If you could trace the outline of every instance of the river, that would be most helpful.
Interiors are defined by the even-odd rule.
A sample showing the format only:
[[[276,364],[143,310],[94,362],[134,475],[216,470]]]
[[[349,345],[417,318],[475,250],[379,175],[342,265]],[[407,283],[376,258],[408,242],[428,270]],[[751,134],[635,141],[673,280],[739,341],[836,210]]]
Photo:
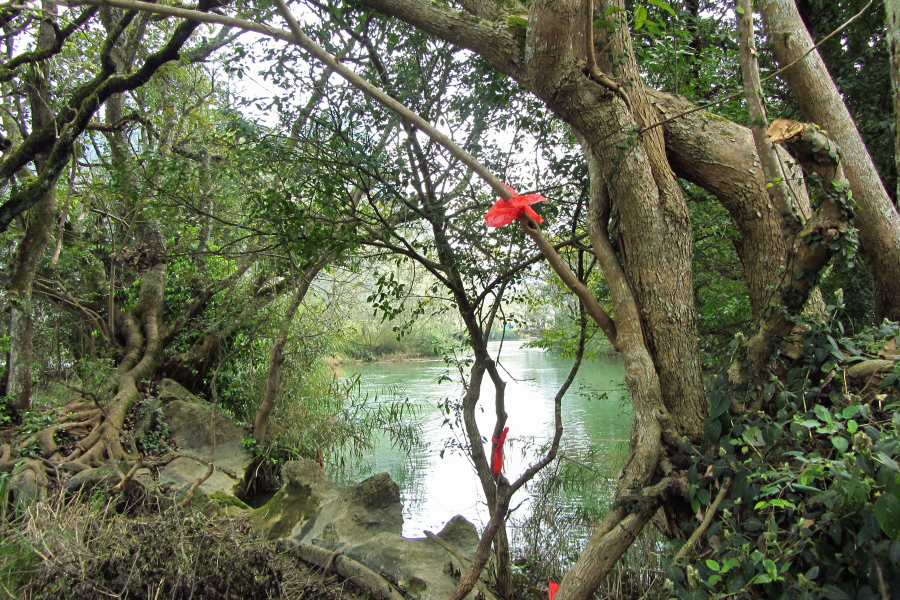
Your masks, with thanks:
[[[488,518],[479,483],[469,460],[457,447],[463,431],[446,422],[455,420],[438,407],[448,398],[455,402],[462,396],[462,388],[458,381],[438,381],[449,370],[443,361],[359,364],[348,368],[348,374],[359,374],[364,394],[384,398],[391,389],[415,405],[425,447],[409,456],[391,445],[386,436],[382,436],[358,477],[386,471],[398,482],[404,504],[403,535],[420,537],[424,528],[437,531],[453,516],[461,514],[481,528]],[[506,404],[509,432],[504,449],[504,472],[511,482],[539,455],[538,447],[553,438],[553,401],[558,389],[565,380],[574,361],[557,357],[538,349],[523,348],[523,341],[505,341],[499,358],[500,372],[506,382]],[[624,368],[616,357],[584,360],[578,376],[563,400],[563,448],[575,450],[593,446],[598,449],[610,474],[624,461],[632,410],[623,403]],[[490,436],[494,424],[493,385],[486,375],[477,420],[483,436]],[[513,499],[511,506],[523,505],[519,510],[527,510],[530,492],[523,488]],[[491,342],[488,349],[496,359],[500,342]]]

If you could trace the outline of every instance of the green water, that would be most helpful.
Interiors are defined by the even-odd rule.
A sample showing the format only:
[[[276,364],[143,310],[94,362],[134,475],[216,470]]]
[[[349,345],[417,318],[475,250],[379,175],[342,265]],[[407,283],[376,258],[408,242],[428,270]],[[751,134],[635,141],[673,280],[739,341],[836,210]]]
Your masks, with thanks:
[[[367,461],[366,469],[359,477],[387,470],[400,486],[404,505],[404,536],[420,536],[423,529],[437,531],[453,516],[461,514],[480,527],[487,521],[488,514],[475,473],[467,457],[457,448],[463,432],[445,422],[453,419],[437,407],[448,398],[455,402],[462,397],[462,388],[458,381],[438,383],[439,378],[448,372],[443,361],[382,364],[361,364],[348,368],[348,374],[359,373],[364,390],[371,396],[386,397],[386,391],[398,391],[416,407],[426,446],[410,456],[393,447],[384,437]],[[506,406],[509,431],[504,454],[504,472],[511,482],[539,457],[539,446],[551,440],[553,432],[553,399],[569,372],[574,360],[558,358],[540,350],[524,348],[519,340],[503,344],[499,360],[501,374],[506,381]],[[563,400],[563,448],[576,449],[596,446],[608,462],[608,472],[613,472],[623,460],[631,422],[631,411],[623,402],[624,367],[617,358],[583,361],[577,378]],[[477,418],[482,434],[489,437],[494,425],[493,385],[486,376]],[[522,489],[513,499],[512,506],[529,503],[529,489]],[[495,358],[500,347],[499,342],[491,342],[488,347]]]

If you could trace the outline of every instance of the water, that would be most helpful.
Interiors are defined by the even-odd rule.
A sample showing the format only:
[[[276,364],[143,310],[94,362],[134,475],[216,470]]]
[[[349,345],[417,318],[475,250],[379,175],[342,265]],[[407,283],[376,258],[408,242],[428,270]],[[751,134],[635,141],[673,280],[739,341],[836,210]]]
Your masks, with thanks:
[[[454,418],[438,408],[447,399],[456,402],[462,397],[462,388],[458,381],[437,383],[449,368],[441,361],[353,365],[347,372],[360,374],[364,392],[384,398],[388,390],[397,386],[417,409],[426,447],[408,457],[383,436],[358,478],[386,470],[398,482],[404,504],[403,535],[419,537],[424,529],[439,531],[452,516],[460,514],[482,528],[489,516],[482,496],[480,484],[468,459],[457,446],[464,436],[461,427],[450,427]],[[552,439],[554,427],[554,397],[569,373],[574,360],[559,358],[537,349],[522,348],[522,341],[505,341],[499,360],[501,376],[507,381],[506,396],[507,425],[510,429],[504,448],[504,472],[511,482],[540,456],[539,447]],[[573,449],[596,446],[608,460],[610,472],[623,462],[632,415],[623,402],[624,368],[618,359],[583,360],[578,376],[562,402],[564,432],[561,447]],[[483,436],[490,436],[494,426],[493,386],[486,374],[476,419]],[[513,499],[511,506],[528,505],[528,490],[522,489]],[[500,347],[499,342],[491,342],[488,349],[495,358]],[[585,384],[606,395],[586,394]],[[485,451],[490,453],[490,444],[486,444]]]

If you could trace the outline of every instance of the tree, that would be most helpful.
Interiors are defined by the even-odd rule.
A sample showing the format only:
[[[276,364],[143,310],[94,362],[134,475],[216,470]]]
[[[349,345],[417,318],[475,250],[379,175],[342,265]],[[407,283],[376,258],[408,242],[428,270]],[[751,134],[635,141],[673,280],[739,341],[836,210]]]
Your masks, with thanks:
[[[721,458],[709,466],[723,497],[739,474],[740,439],[782,414],[773,392],[793,370],[785,346],[832,255],[852,253],[853,231],[846,226],[853,210],[836,143],[815,125],[788,121],[770,129],[756,97],[763,92],[756,70],[748,4],[742,5],[744,78],[751,105],[751,130],[700,111],[683,99],[645,86],[632,32],[657,26],[646,8],[571,0],[535,0],[529,6],[465,0],[462,11],[421,0],[362,0],[357,31],[372,67],[370,77],[396,94],[384,63],[365,34],[373,9],[453,45],[464,47],[519,85],[566,125],[581,147],[589,182],[566,226],[542,231],[539,219],[520,214],[516,235],[528,237],[622,355],[635,412],[631,455],[621,474],[614,506],[563,581],[559,599],[588,598],[641,529],[654,517],[671,537],[687,537],[682,525],[694,515],[692,487],[701,451],[716,451]],[[489,204],[476,193],[456,206],[469,180],[452,187],[436,174],[428,153],[438,147],[419,140],[417,129],[447,150],[437,164],[461,160],[506,201],[514,196],[490,170],[421,118],[435,107],[426,102],[411,112],[336,61],[312,43],[280,0],[275,3],[290,32],[243,20],[121,0],[89,0],[95,3],[234,25],[297,44],[401,117],[411,192],[354,159],[363,196],[348,198],[354,217],[371,244],[419,261],[450,292],[465,324],[475,355],[463,411],[470,451],[492,511],[472,569],[464,576],[453,598],[465,597],[478,575],[493,541],[503,570],[503,522],[512,492],[552,458],[560,429],[549,452],[512,484],[491,470],[476,430],[469,422],[485,373],[494,381],[496,422],[492,437],[499,448],[505,419],[503,381],[484,345],[502,295],[522,267],[502,260],[502,277],[487,280],[466,255],[483,249],[453,221],[471,225],[473,208]],[[711,389],[708,404],[701,374],[693,280],[693,249],[687,202],[676,174],[709,192],[727,209],[737,228],[736,245],[747,281],[752,319],[743,342],[734,341],[734,363]],[[841,137],[848,177],[862,199],[861,212],[884,213],[887,230],[863,215],[859,222],[864,245],[874,240],[877,293],[876,311],[889,316],[899,295],[892,293],[899,250],[890,228],[896,214],[879,182],[845,110],[828,130]],[[613,321],[585,284],[582,259],[574,274],[558,249],[578,238],[582,226],[609,287]],[[776,27],[789,22],[791,36],[806,32],[792,15],[766,16],[768,10],[789,9],[794,3],[772,2],[762,8],[770,40],[800,105],[811,87],[810,74],[791,81],[793,57]],[[136,318],[159,310],[160,280],[144,274]],[[284,221],[304,196],[274,189],[265,210]],[[341,142],[352,150],[363,149],[354,132],[341,131]],[[789,155],[771,146],[766,136],[789,148],[797,168],[784,169]],[[831,112],[843,109],[827,84],[821,95],[832,99]],[[654,3],[659,10],[674,15],[671,5]],[[510,248],[524,249],[518,236]],[[802,168],[808,186],[798,180]],[[443,80],[431,84],[440,92]]]

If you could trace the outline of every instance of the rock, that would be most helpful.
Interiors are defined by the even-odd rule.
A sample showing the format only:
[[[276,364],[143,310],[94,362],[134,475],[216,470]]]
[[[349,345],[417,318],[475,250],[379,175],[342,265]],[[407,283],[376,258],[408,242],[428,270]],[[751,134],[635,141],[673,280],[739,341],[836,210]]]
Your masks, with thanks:
[[[173,401],[180,401],[188,403],[202,403],[202,401],[178,383],[171,379],[162,379],[158,385],[157,390],[157,397],[160,402],[164,404]]]
[[[354,486],[349,486],[342,491],[337,499],[323,506],[301,527],[295,527],[291,537],[302,543],[312,543],[315,539],[318,544],[336,550],[346,546],[361,543],[380,533],[391,533],[399,536],[402,530],[402,506],[399,493],[399,487],[387,473],[379,473]]]
[[[891,360],[868,360],[855,364],[847,370],[847,375],[851,378],[859,379],[863,378],[867,378],[880,373],[890,371],[893,369],[895,362]]]
[[[215,423],[216,442],[215,463],[217,469],[198,489],[199,493],[208,496],[218,491],[238,497],[244,496],[249,469],[253,461],[253,455],[243,447],[243,440],[247,433],[244,429],[236,425],[216,406]],[[180,453],[191,455],[207,461],[211,455],[210,434],[210,417],[214,407],[205,403],[171,400],[162,406],[164,419],[169,429],[169,435],[176,444]],[[168,464],[160,474],[159,483],[185,493],[194,482],[206,472],[207,465],[187,457],[179,457]],[[167,389],[178,385],[172,382]]]
[[[107,490],[120,483],[120,478],[112,465],[108,464],[97,468],[87,469],[79,472],[65,482],[64,487],[70,493],[81,491],[88,492],[97,487]],[[154,489],[156,484],[151,473],[148,468],[139,468],[132,480],[148,489]],[[132,466],[123,462],[118,465],[123,474],[128,472]]]
[[[411,596],[420,600],[443,600],[450,596],[458,581],[444,569],[451,557],[440,545],[426,538],[405,538],[396,534],[382,533],[362,543],[342,550],[347,556],[364,564],[376,572],[382,572],[404,585]],[[455,516],[438,535],[458,550],[462,555],[471,560],[479,540],[475,526],[460,516]],[[466,597],[474,599],[478,590],[474,590]]]
[[[476,527],[461,515],[455,515],[437,535],[439,537],[455,548],[460,551],[463,556],[472,561],[480,539]]]
[[[444,570],[451,557],[438,543],[426,538],[402,538],[402,507],[398,486],[387,473],[377,474],[354,486],[350,486],[339,492],[321,468],[313,461],[306,460],[286,463],[282,471],[283,487],[267,504],[252,513],[251,524],[271,539],[290,537],[286,543],[314,544],[332,550],[338,550],[376,572],[382,572],[405,586],[412,597],[422,600],[443,600],[450,596],[458,580]],[[438,535],[468,559],[473,558],[480,539],[474,526],[460,515],[450,520]],[[476,589],[467,598],[475,598]]]
[[[303,524],[322,506],[338,499],[339,494],[334,484],[327,476],[321,466],[310,460],[286,462],[282,469],[282,487],[267,504],[254,511],[251,522],[255,528],[271,539],[287,537],[298,524]]]

